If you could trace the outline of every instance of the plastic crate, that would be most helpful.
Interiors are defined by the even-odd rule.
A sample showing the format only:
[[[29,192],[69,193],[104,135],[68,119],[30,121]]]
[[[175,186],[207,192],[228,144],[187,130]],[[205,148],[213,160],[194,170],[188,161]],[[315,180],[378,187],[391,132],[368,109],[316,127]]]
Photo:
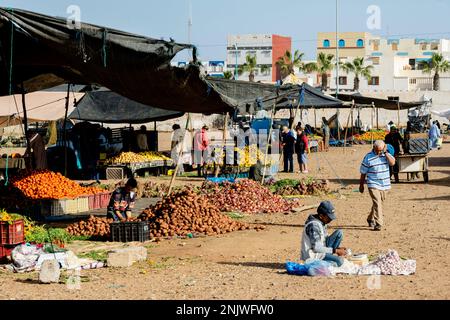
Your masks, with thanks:
[[[125,178],[126,178],[125,168],[119,167],[108,167],[110,168],[106,168],[106,179],[109,180],[122,180]]]
[[[95,196],[96,195],[90,195],[86,198],[88,199],[88,204],[89,210],[95,210],[100,208],[96,207]]]
[[[0,245],[11,245],[18,244],[24,242],[24,220],[19,220],[11,223],[2,221],[0,224]]]
[[[150,240],[150,231],[149,224],[146,220],[142,222],[115,222],[110,224],[111,236],[111,242],[144,242]]]
[[[76,199],[77,201],[77,213],[80,213],[89,212],[89,198],[87,197],[80,197]]]
[[[99,197],[100,205],[99,209],[104,209],[108,207],[110,201],[111,195],[111,193],[110,192],[107,192],[99,194]]]
[[[59,216],[64,215],[67,213],[66,206],[66,200],[42,200],[40,204],[40,213],[43,217],[52,216]]]
[[[78,209],[78,199],[67,199],[66,201],[65,199],[66,205],[66,214],[75,214],[79,212]]]
[[[426,137],[426,139],[421,138],[419,139],[410,139],[409,142],[409,153],[412,154],[425,154],[429,152],[429,141]]]
[[[7,263],[8,261],[8,257],[10,257],[12,252],[16,246],[17,245],[0,245],[0,263]]]

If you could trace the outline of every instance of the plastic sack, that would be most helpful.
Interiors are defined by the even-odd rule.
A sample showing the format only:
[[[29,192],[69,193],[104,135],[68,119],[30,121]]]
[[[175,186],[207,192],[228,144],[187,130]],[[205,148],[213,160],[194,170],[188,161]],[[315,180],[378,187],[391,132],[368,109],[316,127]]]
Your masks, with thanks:
[[[317,260],[307,265],[308,267],[308,275],[311,276],[324,276],[326,277],[331,276],[330,265],[331,264],[327,262],[322,260]]]
[[[315,260],[305,264],[300,264],[292,262],[286,262],[286,269],[289,275],[309,276],[331,276],[330,265],[328,262],[321,260]]]

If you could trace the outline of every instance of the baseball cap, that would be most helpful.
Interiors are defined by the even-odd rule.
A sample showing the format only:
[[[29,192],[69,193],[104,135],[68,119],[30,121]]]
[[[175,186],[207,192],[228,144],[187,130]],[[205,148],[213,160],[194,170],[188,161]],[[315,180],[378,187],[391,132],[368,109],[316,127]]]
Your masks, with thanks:
[[[331,220],[335,220],[337,218],[335,214],[335,209],[333,205],[330,201],[323,201],[319,206],[317,212],[320,214],[324,214],[328,216]]]

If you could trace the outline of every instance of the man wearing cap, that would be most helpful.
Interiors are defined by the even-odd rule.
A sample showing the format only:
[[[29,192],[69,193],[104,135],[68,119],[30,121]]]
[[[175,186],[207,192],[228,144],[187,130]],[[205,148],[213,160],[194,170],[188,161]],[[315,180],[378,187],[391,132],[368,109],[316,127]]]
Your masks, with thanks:
[[[381,231],[383,224],[383,214],[382,205],[386,198],[387,191],[391,189],[390,174],[390,166],[394,166],[396,163],[394,156],[387,152],[387,146],[383,140],[377,140],[374,144],[372,151],[366,155],[361,165],[360,170],[361,175],[359,192],[364,193],[364,186],[367,180],[368,189],[373,203],[372,208],[367,220],[369,227],[374,228],[374,231]]]
[[[335,209],[331,202],[325,201],[320,204],[316,215],[310,215],[306,221],[302,237],[301,252],[301,260],[305,261],[310,260],[322,260],[336,263],[338,267],[342,266],[344,261],[342,257],[347,255],[347,249],[340,247],[343,237],[342,230],[337,230],[328,237],[327,230],[327,225],[331,222],[336,219]]]

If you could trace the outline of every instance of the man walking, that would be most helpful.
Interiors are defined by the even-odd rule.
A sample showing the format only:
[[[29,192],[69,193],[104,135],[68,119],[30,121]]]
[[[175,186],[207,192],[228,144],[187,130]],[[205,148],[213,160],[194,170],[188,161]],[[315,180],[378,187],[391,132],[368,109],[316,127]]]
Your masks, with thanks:
[[[378,140],[374,144],[373,149],[370,153],[366,155],[361,165],[360,171],[361,175],[360,180],[360,192],[364,194],[364,186],[367,178],[367,183],[370,195],[373,203],[372,208],[367,220],[369,227],[373,227],[375,231],[381,231],[383,224],[383,212],[382,205],[386,198],[387,191],[391,189],[390,176],[390,166],[394,166],[396,162],[395,158],[387,152],[387,146],[384,141]]]
[[[292,173],[294,172],[294,166],[293,157],[295,150],[296,137],[294,135],[290,129],[286,126],[284,126],[282,130],[282,134],[281,139],[283,149],[284,165],[284,171],[282,172],[289,173],[287,172]]]

